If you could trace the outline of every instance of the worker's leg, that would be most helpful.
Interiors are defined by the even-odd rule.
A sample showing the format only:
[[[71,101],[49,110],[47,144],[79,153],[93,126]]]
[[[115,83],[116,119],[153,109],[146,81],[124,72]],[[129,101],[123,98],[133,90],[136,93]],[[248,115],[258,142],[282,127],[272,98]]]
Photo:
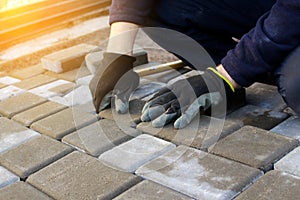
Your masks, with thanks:
[[[226,54],[228,50],[233,48],[237,44],[232,39],[232,37],[239,38],[253,27],[260,16],[269,10],[276,0],[248,0],[244,1],[238,0],[195,0],[191,1],[181,0],[164,0],[160,1],[157,1],[150,18],[148,25],[153,26],[166,28],[175,30],[185,34],[195,40],[200,44],[208,51],[215,61],[217,65]],[[150,37],[164,48],[169,46],[166,42],[169,35],[148,33]],[[175,42],[180,43],[180,41]]]
[[[276,70],[275,75],[276,80],[278,87],[280,93],[290,107],[300,116],[300,46],[294,50],[287,58],[281,66]]]

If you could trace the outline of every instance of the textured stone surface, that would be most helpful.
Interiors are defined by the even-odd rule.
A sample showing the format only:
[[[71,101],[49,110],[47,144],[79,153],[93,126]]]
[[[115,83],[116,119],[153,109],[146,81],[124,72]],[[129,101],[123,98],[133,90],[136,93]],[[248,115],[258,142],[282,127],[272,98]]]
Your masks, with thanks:
[[[93,156],[98,156],[102,153],[112,148],[116,145],[118,145],[130,139],[134,136],[141,134],[138,130],[131,128],[121,124],[117,124],[111,120],[103,119],[83,128],[76,131],[66,136],[62,140],[63,142],[83,151]]]
[[[96,121],[97,121],[97,117],[94,115],[89,114],[76,109],[68,108],[50,116],[43,119],[32,124],[31,128],[41,133],[56,139],[60,139],[66,135],[78,129],[88,125]]]
[[[12,119],[26,126],[30,126],[32,123],[42,119],[58,112],[68,107],[65,106],[54,102],[49,101],[40,105],[25,111],[14,116]]]
[[[283,121],[289,116],[285,113],[280,112],[272,111],[269,109],[262,108],[255,106],[251,105],[247,105],[243,107],[232,113],[228,115],[226,119],[234,122],[239,124],[240,126],[241,127],[247,125],[249,125],[264,129],[269,130]]]
[[[3,76],[5,77],[0,77],[0,83],[7,85],[10,85],[20,82],[20,80],[16,78],[14,78],[10,76]]]
[[[17,175],[21,178],[26,178],[31,174],[37,171],[53,162],[59,159],[72,151],[72,148],[57,141],[49,138],[45,136],[41,136],[25,143],[5,153],[0,155],[0,164],[8,169]]]
[[[126,200],[130,199],[131,200],[150,200],[148,199],[157,200],[189,200],[193,199],[182,194],[163,186],[154,182],[146,180],[142,182],[131,188],[122,194],[115,198],[113,199],[116,200]]]
[[[202,151],[182,146],[180,146],[175,149],[147,164],[138,169],[135,173],[145,178],[161,184],[187,195],[196,199],[230,199],[234,197],[246,187],[262,175],[261,171],[242,164],[209,154]]]
[[[26,91],[20,88],[18,88],[14,86],[10,85],[10,86],[5,87],[1,89],[0,90],[0,101],[2,101],[9,98],[13,97],[25,92]]]
[[[40,135],[36,132],[32,130],[28,129],[13,121],[3,117],[0,117],[0,154],[23,143]]]
[[[22,69],[12,72],[11,76],[12,75],[14,77],[22,80],[30,78],[41,74],[45,72],[46,70],[41,67],[41,64],[37,64],[37,65],[32,66]]]
[[[183,129],[175,129],[172,123],[162,128],[155,128],[149,123],[140,123],[136,128],[144,132],[172,142],[176,144],[181,144],[203,150],[205,150],[210,146],[215,143],[221,138],[233,132],[238,129],[239,129],[239,125],[230,121],[224,121],[220,119],[205,116],[201,116],[200,119],[196,118],[186,127]]]
[[[42,74],[35,76],[14,84],[14,86],[25,90],[29,90],[54,81],[57,80],[56,78]]]
[[[55,77],[59,79],[67,80],[68,81],[75,82],[76,80],[77,79],[85,76],[90,75],[90,74],[89,70],[85,67],[80,67],[80,68],[69,71],[62,73],[58,74],[53,72],[48,71],[44,73],[47,75]]]
[[[19,181],[19,177],[18,177],[11,172],[9,171],[5,168],[1,166],[0,167],[0,188],[2,188],[13,183],[17,181]],[[0,196],[1,198],[1,194],[0,192]]]
[[[258,199],[263,200],[267,200],[271,199],[272,200],[295,199],[299,199],[300,193],[300,178],[295,176],[292,176],[286,173],[274,170],[274,171],[269,172],[265,175],[249,188],[236,198],[236,200],[256,200]]]
[[[129,172],[133,172],[139,167],[144,164],[165,153],[176,147],[174,144],[168,142],[154,137],[149,135],[143,134],[110,150],[100,155],[99,159],[106,164],[114,168],[124,171]]]
[[[37,95],[45,98],[49,98],[55,96],[62,96],[71,91],[75,86],[75,84],[71,82],[63,80],[58,80],[53,82],[52,82],[33,89],[28,91],[30,92]]]
[[[39,105],[47,101],[46,99],[30,93],[25,93],[18,95],[5,100],[1,102],[0,103],[0,114],[1,114],[6,117],[10,118],[19,113]]]
[[[284,121],[272,129],[271,130],[272,132],[279,133],[279,134],[287,136],[298,140],[299,142],[300,140],[300,131],[299,133],[300,127],[300,120],[297,116],[293,116],[288,119]]]
[[[246,126],[242,128],[223,139],[219,141],[216,145],[209,149],[209,152],[243,163],[251,166],[257,168],[264,170],[268,170],[272,167],[273,163],[280,159],[287,153],[296,147],[298,142],[296,140],[276,134],[254,127]]]
[[[281,171],[286,172],[290,174],[295,175],[299,177],[300,177],[300,147],[298,147],[284,157],[275,164],[275,169]]]
[[[254,83],[254,84],[246,89],[246,94],[247,103],[260,107],[273,110],[274,111],[282,111],[286,106],[286,105],[278,91],[277,87],[275,86],[259,83]]]
[[[15,183],[10,185],[4,188],[0,189],[0,199],[3,200],[16,200],[20,199],[25,200],[51,200],[51,198],[45,194],[26,183],[22,182],[17,182]]]
[[[26,181],[55,199],[75,199],[73,200],[89,199],[93,200],[98,199],[111,199],[123,192],[140,181],[140,178],[131,174],[114,170],[115,169],[108,168],[95,158],[89,156],[78,152],[74,152],[30,176]]]

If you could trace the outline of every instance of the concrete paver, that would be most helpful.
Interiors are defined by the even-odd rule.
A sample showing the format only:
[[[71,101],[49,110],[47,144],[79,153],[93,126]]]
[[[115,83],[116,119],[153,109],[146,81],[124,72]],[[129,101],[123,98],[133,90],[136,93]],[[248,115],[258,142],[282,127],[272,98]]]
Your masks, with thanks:
[[[142,179],[132,174],[118,171],[105,166],[97,159],[82,153],[74,152],[30,176],[26,181],[55,199],[72,199],[74,200],[89,199],[93,200],[98,199],[111,199],[123,192],[137,183]]]
[[[121,124],[117,124],[111,120],[103,119],[81,129],[79,129],[72,133],[66,136],[62,140],[63,142],[83,151],[93,156],[98,156],[102,153],[112,148],[116,145],[118,145],[140,134],[138,130],[125,126]]]
[[[14,86],[25,90],[29,90],[54,81],[58,79],[56,78],[42,74],[41,74],[36,76],[20,81],[22,82],[15,83]]]
[[[12,119],[28,127],[34,122],[35,122],[49,116],[58,112],[66,108],[68,108],[64,105],[53,102],[49,101],[47,102],[35,107],[20,113],[14,116]]]
[[[265,171],[270,170],[274,163],[281,158],[287,153],[294,149],[298,144],[296,140],[286,137],[261,129],[254,127],[246,126],[228,136],[221,140],[215,145],[209,149],[209,152],[243,163],[253,167],[261,169]]]
[[[85,67],[80,67],[80,68],[69,71],[63,73],[59,73],[59,74],[49,71],[46,71],[45,74],[51,76],[55,77],[59,79],[68,80],[66,81],[74,82],[79,78],[84,77],[90,75],[90,74],[89,70]]]
[[[20,199],[25,200],[49,200],[53,199],[51,198],[45,194],[26,183],[19,181],[4,188],[0,189],[0,199],[3,200],[16,200]]]
[[[200,119],[196,118],[186,127],[183,129],[175,129],[172,123],[168,125],[163,128],[155,128],[149,123],[142,123],[138,124],[137,129],[149,134],[154,135],[165,140],[170,141],[176,144],[180,144],[193,147],[198,149],[205,150],[210,146],[217,142],[221,138],[222,138],[231,133],[239,129],[241,127],[236,123],[229,121],[224,121],[220,119],[208,117],[209,116],[201,116]]]
[[[155,183],[151,181],[145,180],[131,188],[114,199],[115,200],[129,200],[127,199],[134,200],[162,200],[160,199],[168,200],[172,199],[173,200],[191,200],[193,199],[189,197],[170,189],[159,184]]]
[[[0,89],[5,87],[8,86],[2,83],[0,83]]]
[[[259,199],[262,200],[267,200],[272,199],[272,200],[295,199],[299,199],[300,193],[300,178],[295,176],[290,175],[286,173],[274,170],[269,172],[260,179],[249,188],[238,196],[235,200],[245,200],[243,199],[251,200],[255,200]]]
[[[8,169],[17,175],[21,178],[25,178],[44,167],[66,155],[72,151],[72,148],[57,141],[49,138],[45,136],[41,136],[25,143],[7,152],[0,155],[0,164]]]
[[[0,114],[6,117],[10,118],[17,114],[34,107],[46,102],[48,100],[46,99],[33,94],[26,92],[27,93],[20,94],[16,96],[12,97],[1,102],[0,103]]]
[[[18,177],[11,172],[9,171],[5,168],[1,166],[0,167],[0,188],[2,188],[15,182],[19,181],[19,177]],[[1,196],[1,192],[0,194]]]
[[[246,187],[262,175],[261,171],[257,169],[249,167],[245,165],[194,149],[183,146],[180,146],[171,151],[143,166],[136,171],[136,174],[146,179],[159,183],[191,197],[197,199],[209,200],[214,199],[232,199]]]
[[[35,88],[28,91],[30,92],[37,95],[45,98],[49,98],[55,96],[62,96],[69,92],[75,87],[74,83],[64,80],[57,80],[52,82]]]
[[[37,65],[32,66],[22,69],[20,69],[11,73],[12,74],[10,75],[14,77],[22,80],[30,78],[41,74],[45,72],[46,70],[42,68],[41,64],[37,64]]]
[[[3,76],[5,77],[0,77],[0,83],[7,85],[11,85],[19,82],[22,80],[9,76]]]
[[[280,112],[272,111],[272,110],[251,105],[247,105],[243,107],[230,114],[226,117],[227,120],[231,120],[235,122],[240,124],[240,127],[247,125],[253,126],[264,129],[269,130],[283,121],[288,118],[288,114]]]
[[[282,111],[286,106],[286,105],[280,94],[279,95],[278,90],[276,86],[269,85],[260,83],[254,83],[254,84],[247,88],[246,91],[247,96],[246,94],[247,103],[260,107],[268,109],[272,109],[274,111]]]
[[[299,133],[300,125],[300,119],[296,116],[292,116],[278,125],[272,129],[270,130],[273,132],[296,139],[299,141],[300,141],[300,131]]]
[[[68,108],[66,109],[61,111],[57,113],[38,121],[33,123],[30,128],[39,132],[46,135],[56,139],[62,139],[64,136],[73,132],[77,129],[79,129],[92,123],[97,121],[97,116],[87,113],[84,112],[77,109]]]
[[[13,97],[25,92],[26,91],[22,89],[11,85],[6,87],[5,87],[1,89],[0,90],[0,101],[2,101],[9,98]]]
[[[40,134],[21,125],[13,121],[3,117],[0,117],[0,154],[21,144],[36,137],[40,136]]]
[[[129,172],[134,172],[137,168],[159,156],[177,147],[171,143],[157,138],[149,135],[143,134],[131,140],[113,148],[113,149],[107,151],[100,155],[99,160],[111,167],[124,171]]]
[[[275,164],[275,169],[281,171],[286,172],[293,175],[300,177],[300,147],[298,147],[284,157],[276,163]]]

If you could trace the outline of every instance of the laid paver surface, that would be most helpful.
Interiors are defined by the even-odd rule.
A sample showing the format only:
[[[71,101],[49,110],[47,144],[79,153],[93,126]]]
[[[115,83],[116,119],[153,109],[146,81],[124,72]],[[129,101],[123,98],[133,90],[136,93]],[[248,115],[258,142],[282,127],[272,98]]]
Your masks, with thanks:
[[[180,146],[147,164],[139,168],[136,173],[142,177],[161,184],[194,198],[199,199],[230,199],[234,197],[250,184],[263,174],[260,170],[232,161],[206,153],[202,151],[182,146]]]
[[[14,174],[5,168],[1,166],[0,167],[0,188],[2,188],[13,183],[17,181],[19,181],[19,177],[18,177]]]
[[[76,200],[89,199],[93,200],[98,199],[111,199],[125,191],[127,189],[138,183],[142,179],[129,173],[121,172],[108,167],[103,164],[97,159],[82,153],[74,152],[61,159],[45,168],[30,176],[27,180],[27,182],[55,199],[72,199]]]
[[[290,175],[286,173],[274,170],[269,172],[260,179],[248,189],[239,195],[236,199],[237,200],[258,200],[256,199],[265,200],[271,200],[269,199],[276,200],[291,199],[291,200],[295,199],[299,199],[300,193],[300,178],[295,176]]]
[[[300,177],[300,147],[299,147],[295,149],[283,158],[276,163],[275,165],[275,169],[278,170],[289,173],[290,174]]]
[[[45,136],[41,136],[25,143],[5,153],[0,155],[0,164],[8,169],[17,175],[21,178],[25,178],[44,167],[66,155],[72,151],[72,148],[57,141],[49,138]]]
[[[36,137],[40,136],[40,134],[21,125],[13,121],[3,117],[0,117],[0,154],[5,152],[23,143]]]
[[[261,169],[265,171],[271,169],[274,163],[282,157],[288,152],[292,150],[298,146],[298,142],[294,139],[282,136],[265,130],[250,126],[245,126],[234,133],[221,140],[215,145],[209,149],[209,152],[246,164],[253,167]]]
[[[133,172],[139,167],[144,164],[161,155],[177,147],[171,143],[154,137],[149,135],[144,134],[137,137],[110,150],[102,154],[99,158],[99,160],[111,167],[124,171],[129,172]]]
[[[49,200],[53,199],[51,198],[45,194],[26,183],[19,181],[4,188],[0,189],[0,199],[3,200],[27,200]]]
[[[34,88],[48,83],[57,80],[56,78],[42,74],[36,76],[20,81],[22,82],[15,83],[14,86],[25,90],[29,90]]]
[[[33,94],[27,92],[10,98],[0,102],[0,113],[4,116],[10,118],[17,114],[46,102],[48,100],[46,99]]]
[[[73,132],[77,129],[79,129],[85,126],[97,121],[97,117],[94,115],[87,113],[84,112],[77,109],[69,108],[66,109],[61,111],[57,113],[38,121],[33,123],[31,126],[32,129],[37,131],[41,133],[56,139],[62,139],[64,136]]]
[[[135,129],[117,123],[111,120],[105,119],[96,122],[81,129],[79,129],[72,133],[62,138],[63,142],[83,151],[93,156],[98,156],[102,153],[126,141],[131,139],[136,136],[140,134],[141,132]]]
[[[147,181],[143,181],[120,195],[117,197],[113,199],[116,200],[129,200],[127,199],[134,200],[150,200],[148,199],[155,200],[184,200],[191,200],[193,199],[189,197],[170,189],[154,182],[146,180]]]
[[[22,69],[12,72],[12,74],[11,75],[16,78],[20,79],[24,80],[22,79],[27,79],[41,74],[45,72],[46,70],[42,68],[41,64],[38,64],[36,65]]]
[[[5,87],[1,89],[0,90],[0,101],[2,101],[9,98],[13,97],[25,92],[26,91],[22,89],[11,85],[6,87]]]
[[[300,141],[300,131],[299,133],[300,127],[300,120],[297,116],[293,116],[278,125],[272,129],[270,130],[273,132],[278,133],[282,135],[283,135],[296,139]]]

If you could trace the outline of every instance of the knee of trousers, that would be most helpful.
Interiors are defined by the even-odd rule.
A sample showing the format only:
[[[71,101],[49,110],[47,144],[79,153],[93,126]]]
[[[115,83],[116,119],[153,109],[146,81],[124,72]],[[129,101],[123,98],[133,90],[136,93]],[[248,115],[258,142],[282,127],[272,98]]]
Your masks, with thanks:
[[[300,115],[300,46],[299,46],[290,54],[277,71],[278,78],[277,81],[278,88],[280,93],[288,105],[289,106],[296,112],[299,117]]]

